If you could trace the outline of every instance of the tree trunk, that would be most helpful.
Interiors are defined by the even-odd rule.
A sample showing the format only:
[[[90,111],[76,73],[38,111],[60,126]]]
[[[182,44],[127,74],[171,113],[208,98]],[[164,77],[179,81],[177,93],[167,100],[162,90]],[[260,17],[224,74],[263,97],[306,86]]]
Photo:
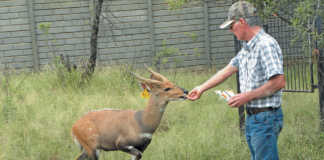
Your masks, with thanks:
[[[85,72],[83,73],[82,78],[83,80],[87,80],[90,79],[95,70],[96,65],[97,53],[97,44],[99,28],[100,18],[101,13],[102,9],[103,0],[94,0],[94,15],[92,19],[91,30],[90,49],[90,57],[88,62],[86,66]]]

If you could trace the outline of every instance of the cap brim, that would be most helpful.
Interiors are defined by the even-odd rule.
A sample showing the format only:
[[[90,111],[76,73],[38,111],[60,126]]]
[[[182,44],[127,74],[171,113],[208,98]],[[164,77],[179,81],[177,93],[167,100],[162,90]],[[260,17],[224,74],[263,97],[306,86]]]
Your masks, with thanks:
[[[220,29],[222,29],[226,28],[235,21],[233,20],[228,20],[226,21],[219,26]]]

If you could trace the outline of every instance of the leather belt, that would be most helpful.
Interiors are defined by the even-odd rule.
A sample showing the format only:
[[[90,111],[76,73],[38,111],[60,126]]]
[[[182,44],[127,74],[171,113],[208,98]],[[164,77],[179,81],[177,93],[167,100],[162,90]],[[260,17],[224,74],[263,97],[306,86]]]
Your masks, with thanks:
[[[246,107],[246,113],[249,115],[257,114],[261,112],[271,111],[275,111],[281,107],[272,107],[258,108]]]

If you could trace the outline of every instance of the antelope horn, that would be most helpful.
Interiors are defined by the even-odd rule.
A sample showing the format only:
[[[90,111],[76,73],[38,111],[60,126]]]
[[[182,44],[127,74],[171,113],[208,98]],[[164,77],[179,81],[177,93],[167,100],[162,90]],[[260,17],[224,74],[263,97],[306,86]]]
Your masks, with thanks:
[[[138,75],[138,74],[131,72],[132,75],[140,81],[146,83],[161,83],[159,81],[151,79],[148,79]]]
[[[168,79],[159,73],[158,73],[154,71],[145,64],[144,63],[145,68],[153,75],[151,75],[151,79],[152,79],[164,82],[164,81],[168,81]]]

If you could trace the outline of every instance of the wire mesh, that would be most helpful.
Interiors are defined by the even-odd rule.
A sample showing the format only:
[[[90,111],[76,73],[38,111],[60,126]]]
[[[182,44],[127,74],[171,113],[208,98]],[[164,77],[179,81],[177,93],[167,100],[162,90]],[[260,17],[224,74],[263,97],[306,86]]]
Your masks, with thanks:
[[[284,70],[286,81],[286,86],[284,91],[289,92],[314,92],[313,64],[312,53],[312,45],[310,34],[307,38],[308,43],[303,42],[301,39],[297,39],[299,33],[291,26],[287,23],[278,18],[272,18],[265,24],[267,32],[275,38],[278,42],[282,50],[283,54],[284,66]]]

